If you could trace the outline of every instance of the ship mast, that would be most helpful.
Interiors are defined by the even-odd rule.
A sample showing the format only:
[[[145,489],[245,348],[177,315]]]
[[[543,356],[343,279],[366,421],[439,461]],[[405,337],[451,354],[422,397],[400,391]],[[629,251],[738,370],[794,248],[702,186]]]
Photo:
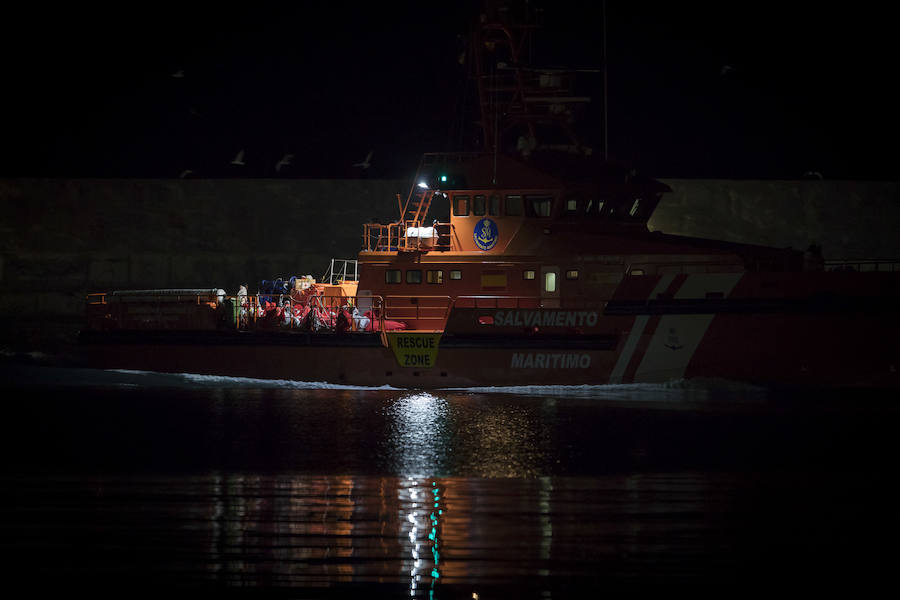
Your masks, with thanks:
[[[510,2],[487,2],[471,36],[470,53],[480,115],[481,147],[484,152],[513,154],[526,161],[535,151],[548,150],[577,154],[590,154],[590,149],[583,145],[573,127],[577,114],[592,98],[575,93],[575,75],[579,72],[598,72],[598,70],[573,69],[560,67],[536,67],[525,62],[531,47],[533,34],[538,27],[537,13],[529,4]]]

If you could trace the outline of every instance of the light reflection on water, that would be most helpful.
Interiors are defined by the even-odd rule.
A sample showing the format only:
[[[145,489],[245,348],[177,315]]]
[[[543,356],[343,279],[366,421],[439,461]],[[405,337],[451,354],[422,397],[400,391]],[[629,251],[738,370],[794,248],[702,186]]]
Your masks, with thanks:
[[[424,477],[431,473],[443,471],[443,458],[453,452],[452,443],[447,436],[448,403],[446,399],[426,392],[402,394],[387,405],[385,411],[391,423],[388,437],[385,441],[393,470],[401,476]]]
[[[0,513],[0,545],[8,556],[7,571],[76,586],[133,586],[135,581],[153,581],[162,586],[242,586],[323,590],[380,590],[397,597],[574,597],[584,585],[607,590],[640,585],[747,580],[771,585],[786,576],[796,581],[819,572],[854,573],[861,569],[850,548],[871,562],[880,556],[873,532],[886,544],[896,539],[895,499],[887,493],[890,457],[896,456],[897,410],[858,402],[836,406],[819,399],[771,404],[763,394],[686,393],[677,389],[617,390],[614,397],[498,394],[464,391],[241,389],[164,390],[93,388],[54,390],[54,394],[11,394],[8,405],[2,441],[4,498]]]
[[[507,402],[498,404],[485,394],[409,392],[390,400],[385,409],[391,423],[389,434],[383,441],[386,446],[390,469],[398,474],[426,478],[429,474],[464,471],[483,477],[533,477],[539,474],[543,460],[548,452],[548,431],[554,421],[556,400],[552,398],[532,399],[525,407]]]
[[[877,491],[861,477],[843,477],[843,483],[854,488],[853,496],[833,488],[833,478],[805,478],[799,488],[794,475],[753,481],[722,474],[672,473],[601,477],[483,478],[427,478],[212,474],[204,476],[167,477],[17,478],[15,500],[6,499],[2,515],[7,571],[92,589],[116,588],[139,580],[162,586],[245,587],[272,589],[340,589],[351,586],[420,598],[494,597],[487,590],[508,590],[517,597],[569,596],[583,587],[611,590],[629,587],[748,580],[753,585],[773,585],[808,578],[813,585],[824,570],[847,578],[869,564],[874,570],[862,584],[877,582],[891,555],[879,554],[895,536],[877,545],[864,533],[869,526],[880,524],[879,535],[896,534],[896,522],[870,516],[871,501],[852,500],[859,491]],[[828,492],[840,496],[841,512],[822,502]]]
[[[460,587],[525,582],[552,590],[573,581],[594,582],[601,567],[612,583],[644,573],[653,574],[655,560],[678,558],[681,575],[716,575],[723,559],[703,543],[710,528],[702,509],[710,504],[727,510],[730,491],[716,491],[709,480],[689,476],[617,477],[591,481],[578,478],[501,479],[225,475],[216,473],[201,477],[165,478],[18,479],[20,505],[6,508],[4,528],[9,539],[28,540],[20,552],[37,551],[48,557],[66,555],[66,561],[46,560],[40,568],[53,577],[65,577],[77,584],[93,579],[110,584],[139,573],[167,584],[217,584],[276,588],[329,586],[339,584],[383,584],[408,589],[411,596],[439,596],[442,586]],[[78,540],[82,552],[71,553],[71,540]]]
[[[401,475],[397,498],[401,517],[405,514],[400,538],[410,557],[403,563],[402,572],[409,572],[409,596],[415,597],[426,592],[432,598],[441,575],[442,566],[440,560],[443,513],[441,493],[442,489],[437,481],[426,474],[442,472],[447,467],[442,458],[453,453],[452,437],[448,435],[450,412],[446,398],[425,392],[402,394],[387,406],[386,412],[392,422],[388,441],[393,469]]]

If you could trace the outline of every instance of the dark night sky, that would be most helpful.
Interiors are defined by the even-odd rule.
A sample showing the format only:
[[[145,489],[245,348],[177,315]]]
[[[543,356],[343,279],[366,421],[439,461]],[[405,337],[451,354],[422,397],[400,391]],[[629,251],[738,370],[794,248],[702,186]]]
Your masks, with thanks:
[[[352,177],[360,174],[352,165],[374,149],[370,177],[410,177],[422,152],[452,149],[458,133],[462,72],[456,60],[459,40],[480,2],[335,4],[331,3],[185,7],[158,5],[12,9],[5,14],[0,50],[4,79],[1,177],[177,177],[185,168],[206,177],[275,177],[274,163],[287,152],[297,157],[281,177]],[[877,4],[783,6],[776,2],[694,3],[608,2],[610,153],[657,177],[799,178],[814,170],[829,179],[896,179],[893,145],[898,133],[896,113],[894,24]],[[537,63],[599,67],[601,43],[599,10],[566,1],[545,3],[545,27],[536,41]],[[585,137],[600,148],[598,101],[584,127]],[[244,148],[246,167],[231,167],[230,160]],[[587,84],[599,91],[599,77]]]

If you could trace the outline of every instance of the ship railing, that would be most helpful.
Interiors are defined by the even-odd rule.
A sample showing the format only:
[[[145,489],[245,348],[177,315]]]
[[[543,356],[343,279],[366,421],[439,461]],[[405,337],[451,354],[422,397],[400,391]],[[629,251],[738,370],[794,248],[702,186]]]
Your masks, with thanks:
[[[363,247],[365,251],[374,252],[410,251],[418,250],[423,251],[451,251],[454,228],[451,223],[434,221],[431,226],[433,230],[433,237],[427,238],[406,234],[412,229],[419,229],[423,225],[413,220],[407,220],[386,224],[374,223],[364,224]]]
[[[347,309],[351,314],[348,331],[358,331],[364,329],[365,318],[377,322],[379,331],[384,329],[384,299],[380,296],[313,295],[303,298],[294,299],[288,294],[257,293],[248,295],[170,294],[154,294],[152,289],[137,292],[87,293],[87,328],[92,329],[169,329],[202,330],[225,329],[248,330],[285,329],[318,332],[335,331],[341,309]],[[358,314],[352,314],[355,307]]]
[[[397,251],[399,244],[399,236],[400,228],[399,223],[386,224],[374,223],[364,224],[363,247],[366,251]]]
[[[536,296],[507,296],[485,295],[479,295],[475,296],[461,296],[457,297],[454,303],[454,308],[505,309],[532,309],[541,307],[541,298]]]
[[[378,327],[373,329],[384,330],[385,302],[383,297],[376,295],[355,296],[335,295],[312,295],[295,298],[288,294],[276,294],[258,293],[247,298],[249,302],[243,305],[235,305],[236,315],[233,324],[238,329],[284,329],[317,332],[334,332],[337,328],[341,311],[346,310],[351,315],[348,330],[353,332],[365,330],[369,330],[364,323],[378,321]]]
[[[573,298],[561,299],[557,297],[476,295],[478,296],[458,296],[454,302],[453,308],[502,309],[537,309],[544,308],[578,310],[585,309],[595,309],[599,306],[605,305],[605,300],[599,300],[595,298]]]
[[[450,251],[453,246],[453,240],[456,236],[455,227],[451,222],[436,222],[434,226],[436,236],[434,249],[440,251]]]
[[[110,303],[114,301],[122,303],[143,303],[153,301],[164,303],[179,303],[214,304],[225,295],[224,291],[217,289],[171,288],[173,289],[156,289],[118,290],[110,292],[91,293],[87,294],[88,303]]]
[[[632,276],[674,274],[688,274],[711,273],[734,272],[741,272],[745,270],[743,263],[731,262],[708,262],[698,261],[696,262],[670,263],[633,263],[628,267],[627,275]]]
[[[404,295],[385,296],[384,311],[386,319],[406,322],[415,321],[418,329],[428,328],[427,325],[433,325],[432,329],[442,329],[452,307],[453,302],[450,296],[426,296]]]
[[[338,259],[332,258],[328,268],[321,278],[321,281],[330,285],[351,281],[358,281],[358,261],[355,259]]]
[[[849,271],[862,272],[900,272],[900,260],[894,259],[866,259],[862,260],[829,260],[825,261],[825,270],[831,272]]]
[[[88,329],[98,329],[102,330],[119,328],[130,329],[211,329],[216,327],[216,311],[227,297],[217,289],[161,289],[159,290],[124,290],[109,292],[90,293],[86,295],[86,324]]]

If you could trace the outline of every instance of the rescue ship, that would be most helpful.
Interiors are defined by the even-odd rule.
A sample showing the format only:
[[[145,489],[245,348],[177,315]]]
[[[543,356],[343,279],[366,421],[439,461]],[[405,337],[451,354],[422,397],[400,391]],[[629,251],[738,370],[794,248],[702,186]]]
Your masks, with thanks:
[[[819,253],[686,237],[650,231],[646,223],[669,188],[659,181],[607,163],[579,142],[571,123],[590,98],[577,94],[574,70],[531,68],[522,61],[533,26],[517,24],[506,12],[483,15],[470,40],[472,75],[476,82],[483,144],[482,151],[425,154],[406,198],[397,197],[398,218],[392,223],[365,223],[357,259],[333,261],[323,277],[287,277],[228,295],[221,289],[131,290],[88,295],[87,326],[79,338],[89,365],[100,367],[311,381],[350,385],[430,388],[529,385],[587,385],[711,378],[767,384],[897,387],[900,325],[900,262],[825,263]]]

